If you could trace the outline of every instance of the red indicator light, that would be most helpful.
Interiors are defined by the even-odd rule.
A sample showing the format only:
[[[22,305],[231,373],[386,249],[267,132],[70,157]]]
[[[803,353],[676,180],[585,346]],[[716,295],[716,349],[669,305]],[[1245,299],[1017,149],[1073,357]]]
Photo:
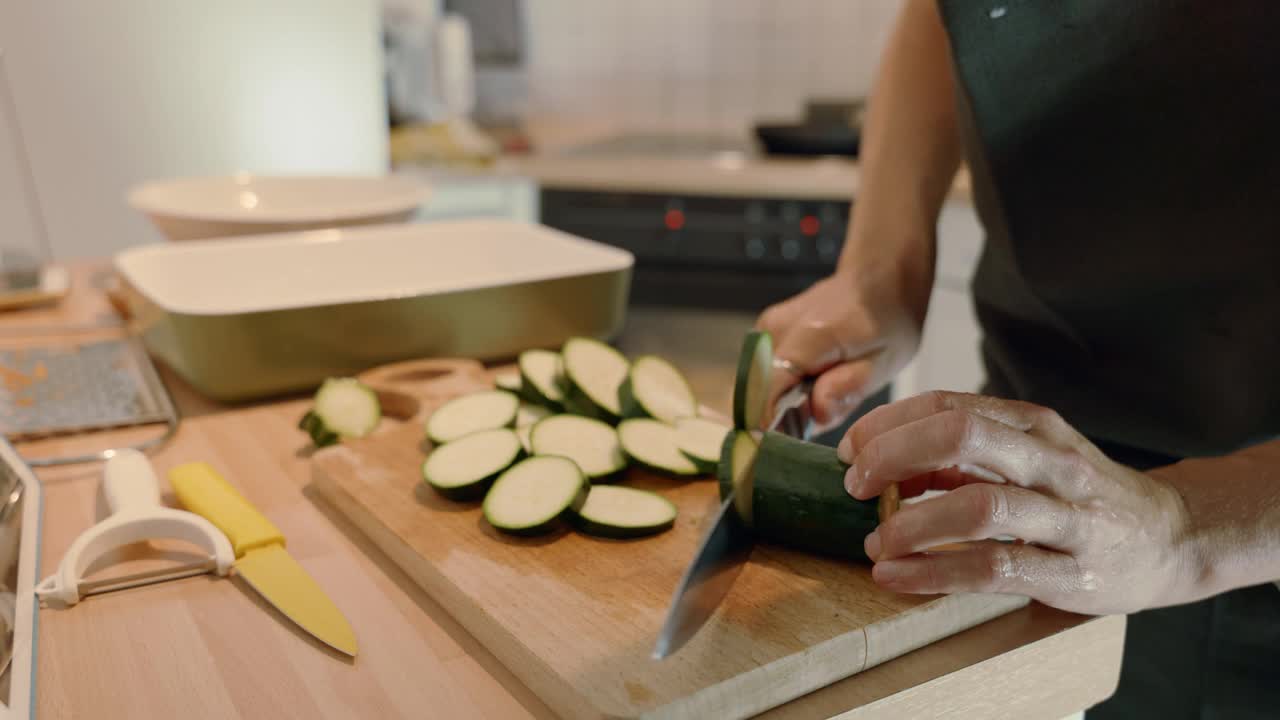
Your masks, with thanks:
[[[811,237],[817,235],[820,230],[820,222],[818,218],[812,215],[805,215],[800,221],[800,229],[803,235]]]
[[[680,230],[685,225],[685,216],[682,211],[673,209],[666,211],[664,218],[664,224],[667,229],[674,231]]]

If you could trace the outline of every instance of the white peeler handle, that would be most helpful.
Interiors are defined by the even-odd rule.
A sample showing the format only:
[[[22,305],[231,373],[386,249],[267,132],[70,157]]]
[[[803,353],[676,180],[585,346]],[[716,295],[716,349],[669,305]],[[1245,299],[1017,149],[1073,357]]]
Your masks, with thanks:
[[[119,449],[104,465],[104,493],[112,514],[137,512],[161,507],[158,480],[148,459],[142,452],[134,449]]]
[[[110,515],[78,536],[63,556],[56,572],[43,580],[36,588],[37,597],[57,599],[69,606],[80,601],[80,581],[85,571],[101,556],[124,545],[160,538],[172,538],[190,542],[206,550],[214,561],[214,573],[227,576],[236,559],[232,546],[225,534],[204,517],[161,505],[158,481],[147,457],[140,450],[117,450],[104,466],[104,493],[111,511]]]

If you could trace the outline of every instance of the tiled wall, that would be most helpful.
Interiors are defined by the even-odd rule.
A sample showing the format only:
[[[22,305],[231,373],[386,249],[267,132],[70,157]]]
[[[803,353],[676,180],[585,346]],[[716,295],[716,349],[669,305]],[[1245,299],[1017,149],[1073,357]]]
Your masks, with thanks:
[[[526,105],[529,116],[614,116],[631,127],[696,126],[741,130],[758,118],[799,116],[806,98],[817,96],[863,96],[870,87],[875,67],[901,0],[529,0],[525,5],[527,29]]]

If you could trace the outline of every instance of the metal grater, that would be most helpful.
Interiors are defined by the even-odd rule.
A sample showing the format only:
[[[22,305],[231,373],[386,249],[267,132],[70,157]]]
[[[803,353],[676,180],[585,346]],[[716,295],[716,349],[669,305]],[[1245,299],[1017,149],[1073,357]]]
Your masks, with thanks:
[[[173,404],[148,355],[137,340],[130,338],[103,341],[71,346],[0,350],[0,429],[12,441],[156,423],[166,423],[169,427],[164,435],[144,443],[147,448],[164,441],[177,427],[177,416]],[[28,460],[30,465],[46,465],[88,461],[110,457],[112,450],[90,456]]]

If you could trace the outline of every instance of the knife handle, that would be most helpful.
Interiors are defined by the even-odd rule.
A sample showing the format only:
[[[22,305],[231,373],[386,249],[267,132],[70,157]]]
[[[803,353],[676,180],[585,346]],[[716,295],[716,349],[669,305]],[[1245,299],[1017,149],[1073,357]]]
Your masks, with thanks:
[[[237,558],[254,549],[277,543],[284,547],[285,540],[280,530],[252,505],[209,464],[200,461],[180,465],[170,470],[168,475],[177,498],[190,511],[207,519],[228,537]]]

